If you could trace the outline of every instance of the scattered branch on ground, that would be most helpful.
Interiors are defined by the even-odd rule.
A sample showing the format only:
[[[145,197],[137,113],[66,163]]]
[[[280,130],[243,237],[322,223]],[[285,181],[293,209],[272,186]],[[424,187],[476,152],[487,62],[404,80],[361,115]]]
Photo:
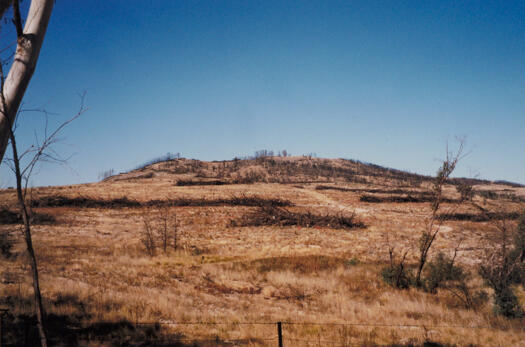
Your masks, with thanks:
[[[47,196],[35,199],[31,201],[31,207],[61,207],[94,208],[129,208],[152,207],[158,207],[167,206],[171,207],[194,206],[196,207],[201,206],[276,206],[281,207],[294,205],[290,201],[278,198],[263,198],[256,196],[235,196],[230,198],[208,199],[187,198],[183,197],[174,199],[140,201],[131,199],[126,197],[111,199],[102,199],[86,197],[69,197],[57,195],[55,196]]]
[[[239,220],[235,220],[231,222],[231,226],[268,226],[272,225],[285,226],[318,227],[327,227],[335,229],[348,229],[363,228],[366,226],[361,221],[357,220],[355,214],[345,215],[316,215],[309,212],[303,213],[290,211],[284,208],[273,206],[260,206],[258,209],[245,215]]]

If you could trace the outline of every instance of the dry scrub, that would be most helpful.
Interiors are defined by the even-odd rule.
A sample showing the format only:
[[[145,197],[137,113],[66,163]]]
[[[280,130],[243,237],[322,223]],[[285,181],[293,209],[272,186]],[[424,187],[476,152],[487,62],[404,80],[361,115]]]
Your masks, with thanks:
[[[226,174],[236,163],[214,163],[215,170],[180,160],[172,169],[186,172],[175,175],[168,165],[155,164],[158,170],[150,181],[117,180],[124,177],[114,176],[98,184],[34,189],[35,210],[54,216],[59,223],[35,226],[34,241],[41,271],[44,305],[48,315],[50,340],[57,345],[143,345],[164,339],[188,345],[207,339],[209,345],[276,346],[276,326],[271,324],[240,324],[251,323],[297,322],[305,324],[283,324],[284,345],[421,345],[427,341],[460,346],[518,346],[525,340],[523,322],[494,316],[491,301],[469,311],[448,289],[437,287],[435,295],[411,288],[402,292],[385,284],[379,275],[388,257],[385,234],[399,250],[417,244],[425,219],[432,212],[427,204],[391,203],[362,203],[359,194],[406,194],[387,187],[398,173],[380,176],[381,169],[369,169],[375,175],[363,176],[373,184],[365,185],[345,182],[334,186],[342,189],[318,189],[308,183],[298,187],[280,184],[177,186],[175,181],[194,179],[191,170],[202,170],[202,176]],[[0,261],[0,304],[10,307],[5,327],[9,341],[31,341],[33,330],[24,330],[32,318],[31,291],[20,235],[13,233],[16,241],[11,250],[14,256]],[[490,222],[470,220],[446,220],[432,251],[452,255],[459,239],[463,240],[456,262],[472,271],[467,284],[477,290],[485,286],[476,272],[481,254],[491,247]],[[180,246],[150,257],[145,254],[141,239],[145,215],[152,215],[165,207],[171,216],[176,215]],[[328,174],[328,162],[301,160],[293,164],[273,164],[266,160],[258,162],[273,172],[298,169],[313,179],[316,172]],[[341,161],[337,172],[353,177],[364,172],[360,166]],[[498,200],[509,214],[524,207],[517,201]],[[473,199],[489,212],[496,212],[494,201],[483,202],[477,194]],[[416,251],[407,255],[407,267],[417,266]],[[458,199],[455,187],[445,188],[446,198]],[[13,192],[1,191],[5,205],[13,201]],[[307,176],[291,176],[290,181],[300,181]],[[0,231],[13,229],[13,225],[0,225]],[[464,208],[456,213],[480,213]],[[517,294],[523,305],[525,298],[523,290]],[[351,231],[339,230],[356,227],[362,227]]]
[[[334,229],[349,229],[362,228],[366,227],[363,223],[357,220],[354,214],[348,215],[316,215],[309,212],[293,212],[286,209],[273,206],[262,206],[257,210],[244,215],[240,220],[233,220],[230,225],[235,226],[245,227],[250,226],[278,226],[282,227],[287,226],[314,227],[326,227]]]
[[[129,208],[152,207],[210,206],[292,206],[291,202],[278,198],[270,199],[266,199],[255,196],[235,196],[230,198],[214,199],[203,199],[183,198],[161,200],[155,199],[142,202],[125,197],[106,200],[94,198],[82,197],[75,197],[71,198],[63,196],[47,196],[31,201],[31,207],[66,207],[89,208]]]

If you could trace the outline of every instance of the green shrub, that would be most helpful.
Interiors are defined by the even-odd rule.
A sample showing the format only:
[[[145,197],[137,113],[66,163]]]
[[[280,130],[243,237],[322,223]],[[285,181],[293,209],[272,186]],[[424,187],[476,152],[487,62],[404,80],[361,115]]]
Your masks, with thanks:
[[[494,290],[494,312],[509,318],[516,318],[523,317],[524,313],[517,298],[512,289],[512,285],[524,284],[525,280],[525,210],[521,216],[516,230],[508,230],[505,224],[499,225],[498,227],[501,237],[493,250],[480,265],[479,272],[486,284]]]
[[[358,265],[360,263],[359,259],[358,259],[354,257],[352,257],[352,258],[346,261],[345,260],[345,265],[349,267]]]
[[[487,293],[483,290],[475,290],[468,284],[471,274],[458,265],[454,265],[455,256],[451,258],[440,252],[433,260],[428,263],[422,283],[424,289],[429,292],[435,294],[439,288],[446,290],[453,295],[453,296],[461,305],[467,309],[477,309],[483,305],[488,299]]]
[[[523,317],[524,313],[521,307],[520,308],[519,300],[510,287],[504,287],[494,291],[494,313],[498,315],[502,315],[509,318],[519,318]]]
[[[460,281],[465,275],[463,270],[460,266],[454,265],[454,259],[447,256],[441,252],[439,252],[435,259],[428,263],[427,272],[425,279],[425,289],[431,293],[435,293],[439,287],[450,281]]]
[[[414,277],[412,271],[405,269],[404,264],[396,264],[398,265],[384,267],[381,272],[381,275],[384,282],[396,288],[402,289],[406,289],[410,287],[414,282]]]

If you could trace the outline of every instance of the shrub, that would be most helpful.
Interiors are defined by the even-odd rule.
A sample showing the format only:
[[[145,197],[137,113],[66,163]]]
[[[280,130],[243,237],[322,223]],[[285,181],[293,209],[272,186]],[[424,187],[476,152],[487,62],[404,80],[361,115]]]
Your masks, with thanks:
[[[457,185],[456,184],[456,189],[460,195],[462,201],[471,201],[474,195],[473,186],[468,184],[469,183],[461,183]]]
[[[460,266],[454,265],[454,259],[447,256],[441,252],[439,252],[435,259],[428,263],[427,271],[427,275],[424,280],[426,285],[425,287],[429,292],[434,293],[436,292],[438,288],[444,285],[448,282],[453,281],[460,281],[465,275],[463,270]]]
[[[151,200],[142,202],[124,197],[107,200],[87,197],[74,197],[72,198],[58,195],[56,196],[49,196],[36,199],[31,202],[31,207],[41,208],[42,207],[57,207],[64,206],[82,208],[131,208],[154,207],[196,206],[261,206],[265,205],[272,206],[290,206],[294,205],[290,201],[277,198],[271,198],[267,199],[256,196],[248,196],[244,195],[227,198],[210,199],[202,198],[193,198],[179,197],[174,199],[158,200]],[[6,211],[0,209],[0,225],[5,220],[11,220],[14,216],[12,212]]]
[[[235,220],[231,221],[230,226],[234,227],[259,226],[270,226],[274,225],[283,227],[284,226],[319,227],[328,227],[334,229],[346,229],[365,228],[366,226],[360,221],[356,217],[354,213],[347,215],[317,215],[310,212],[303,213],[299,212],[294,212],[276,205],[263,205],[261,204],[258,209],[246,214],[239,220]]]
[[[515,294],[512,290],[512,285],[517,284],[523,284],[525,280],[525,210],[521,216],[516,230],[509,230],[505,223],[496,225],[500,236],[494,248],[487,255],[480,266],[479,272],[485,281],[494,291],[494,312],[505,316],[509,318],[514,318],[523,317],[524,313]],[[514,234],[511,240],[511,234]]]
[[[412,271],[408,270],[405,263],[408,251],[404,252],[400,260],[397,263],[395,258],[396,256],[394,247],[389,246],[389,250],[390,266],[384,267],[381,271],[381,275],[384,282],[396,288],[401,289],[406,289],[410,287],[414,282],[414,277]]]
[[[1,230],[3,231],[0,231],[0,253],[4,258],[8,258],[12,255],[11,251],[14,245],[14,238],[12,237],[10,232],[5,230]]]
[[[480,191],[476,191],[476,195],[477,194],[482,197],[486,199],[492,199],[494,200],[498,198],[498,194],[496,192],[488,190],[484,190]]]
[[[19,212],[14,212],[4,207],[0,207],[0,224],[18,224],[23,223],[22,217]],[[32,224],[52,224],[56,222],[55,218],[51,215],[44,213],[39,213],[31,211],[30,220]]]
[[[412,272],[408,270],[400,263],[393,266],[389,266],[382,268],[381,275],[384,282],[396,288],[403,289],[408,289],[413,282],[413,276]]]
[[[493,299],[494,297],[494,313],[510,318],[523,317],[523,311],[516,296],[513,292],[511,286],[513,283],[513,270],[508,262],[501,259],[493,259],[487,260],[480,266],[480,274],[485,281],[486,284],[494,290]]]
[[[498,315],[502,315],[509,318],[519,318],[523,317],[524,313],[520,306],[519,301],[517,297],[509,286],[505,286],[494,291],[494,313]]]
[[[19,216],[16,212],[13,212],[8,209],[4,207],[0,207],[0,224],[16,224],[21,222],[21,218]]]
[[[352,258],[346,261],[345,264],[345,265],[349,267],[354,266],[356,266],[360,264],[359,258],[358,260],[356,257],[352,257]]]
[[[432,261],[428,262],[424,277],[422,281],[423,288],[429,292],[435,294],[439,288],[443,289],[449,292],[461,305],[467,309],[476,309],[486,302],[488,298],[487,293],[482,290],[474,290],[469,286],[468,282],[472,275],[466,271],[460,266],[454,264],[459,244],[452,258],[440,252]]]

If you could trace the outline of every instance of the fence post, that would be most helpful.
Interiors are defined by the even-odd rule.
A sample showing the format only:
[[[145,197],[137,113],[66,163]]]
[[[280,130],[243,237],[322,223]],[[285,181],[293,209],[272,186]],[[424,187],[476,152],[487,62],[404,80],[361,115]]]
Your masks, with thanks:
[[[282,323],[279,321],[278,323],[277,321],[278,338],[279,347],[283,347],[282,332]]]

